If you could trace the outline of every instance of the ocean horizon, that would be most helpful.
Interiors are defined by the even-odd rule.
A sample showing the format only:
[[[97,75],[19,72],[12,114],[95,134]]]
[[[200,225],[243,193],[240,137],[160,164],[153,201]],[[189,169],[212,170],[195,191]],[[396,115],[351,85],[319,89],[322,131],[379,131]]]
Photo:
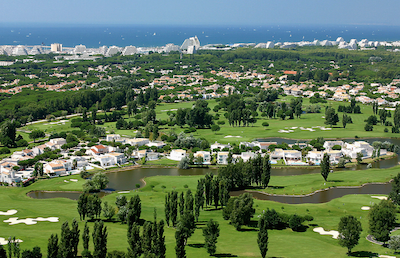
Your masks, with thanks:
[[[192,26],[128,25],[56,25],[52,26],[48,25],[43,26],[35,25],[10,25],[0,24],[0,45],[49,45],[53,43],[61,43],[65,47],[73,47],[82,44],[90,48],[96,48],[104,45],[109,46],[115,45],[120,47],[132,45],[139,47],[150,47],[163,46],[169,43],[181,45],[186,38],[197,36],[200,41],[201,45],[212,44],[227,44],[242,43],[289,42],[321,40],[335,40],[339,37],[343,37],[345,41],[366,39],[373,41],[400,41],[400,26],[374,25],[307,25],[297,26],[293,25],[253,26],[248,25],[244,26]]]

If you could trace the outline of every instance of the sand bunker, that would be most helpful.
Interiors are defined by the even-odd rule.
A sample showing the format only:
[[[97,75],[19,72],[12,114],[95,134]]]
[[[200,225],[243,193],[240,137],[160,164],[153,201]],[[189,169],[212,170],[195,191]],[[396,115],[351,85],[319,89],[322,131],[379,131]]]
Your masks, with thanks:
[[[375,198],[381,200],[386,200],[389,198],[385,196],[372,196],[370,197]]]
[[[76,179],[70,179],[70,181],[74,182],[78,182],[78,180]]]
[[[16,210],[7,210],[9,211],[5,212],[0,211],[0,215],[3,215],[8,216],[16,214],[18,211]]]
[[[120,194],[130,193],[130,191],[119,191],[121,192],[117,192]]]
[[[295,131],[292,130],[280,130],[277,132],[282,133],[290,133]]]
[[[5,220],[2,222],[9,223],[9,225],[13,225],[17,224],[24,223],[27,225],[32,225],[37,224],[38,221],[42,221],[57,222],[59,221],[59,218],[57,217],[41,218],[43,217],[34,218],[18,219],[18,217],[16,218],[10,218],[6,220]]]
[[[0,245],[4,245],[8,244],[8,239],[7,239],[0,237]],[[20,242],[24,242],[20,239],[16,239],[15,242],[22,243]]]
[[[370,210],[370,207],[366,206],[361,207],[362,210]]]
[[[65,183],[69,183],[71,181],[65,180],[64,181]]]
[[[228,135],[228,136],[223,137],[225,138],[243,138],[240,136],[235,136]]]
[[[307,130],[311,132],[316,131],[314,130],[315,129],[309,128],[300,127],[300,130]]]
[[[316,227],[318,228],[314,228],[313,231],[318,233],[322,235],[332,235],[332,238],[337,239],[339,235],[339,232],[334,230],[329,231],[325,231],[322,227]]]
[[[396,258],[396,256],[380,255],[377,257],[382,258]]]

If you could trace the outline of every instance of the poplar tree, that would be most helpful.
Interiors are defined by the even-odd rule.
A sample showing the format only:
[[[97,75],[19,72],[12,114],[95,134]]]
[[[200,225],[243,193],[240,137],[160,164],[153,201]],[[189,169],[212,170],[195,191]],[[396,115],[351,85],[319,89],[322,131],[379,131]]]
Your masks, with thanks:
[[[329,156],[326,152],[323,157],[323,159],[321,165],[321,174],[323,177],[326,182],[330,171],[330,163]]]
[[[132,258],[140,257],[140,256],[142,253],[142,243],[140,235],[140,228],[137,223],[133,223],[131,227],[129,228],[128,229],[127,234],[128,244],[129,246],[128,251],[129,257],[134,257]]]
[[[219,178],[217,177],[216,176],[212,182],[212,186],[213,190],[212,191],[213,193],[213,197],[215,209],[217,209],[218,205],[219,205],[220,197],[219,192],[220,188],[219,184],[220,184]]]
[[[203,228],[203,235],[205,238],[205,247],[210,255],[214,255],[216,251],[216,247],[217,239],[219,236],[220,231],[218,222],[214,221],[212,219],[208,221],[206,226],[207,227]]]
[[[85,222],[84,230],[82,234],[82,238],[84,250],[88,250],[89,249],[89,245],[90,233],[89,228],[87,224],[87,222]]]
[[[178,207],[178,193],[176,191],[172,191],[170,201],[170,214],[172,225],[175,227],[177,223]]]
[[[260,218],[258,225],[259,229],[257,242],[259,247],[260,251],[262,257],[265,258],[266,254],[268,250],[268,230],[269,224],[267,220],[267,216],[266,216],[263,214]]]
[[[151,253],[152,249],[152,223],[147,221],[146,221],[143,226],[142,241],[142,249],[145,257],[146,257]]]
[[[157,240],[156,251],[157,249],[156,256],[159,258],[165,258],[166,247],[165,245],[164,226],[164,222],[162,219],[159,223],[159,224],[157,227],[158,232],[157,233]]]
[[[204,181],[205,189],[205,201],[207,207],[212,201],[212,186],[213,174],[211,173],[207,173],[205,177],[205,183]]]
[[[50,258],[58,258],[58,235],[56,234],[52,234],[48,240],[47,253],[48,254],[47,257]]]
[[[165,197],[165,205],[164,203],[165,216],[167,225],[169,226],[170,216],[170,193],[168,193]]]
[[[268,185],[270,180],[271,172],[271,166],[269,158],[269,155],[265,155],[262,161],[262,172],[261,179],[262,185],[266,188]]]
[[[59,249],[59,255],[64,258],[72,258],[73,256],[73,254],[71,242],[71,231],[69,227],[69,225],[67,221],[66,221],[62,224],[61,229],[61,233]]]
[[[103,221],[98,221],[100,222],[95,222],[93,232],[92,234],[94,247],[93,257],[96,258],[106,258],[107,252],[107,238],[108,234],[107,231],[107,227],[105,227]]]
[[[179,198],[178,206],[179,204],[179,212],[180,216],[182,216],[184,211],[185,203],[184,194],[182,191]]]
[[[194,201],[192,193],[190,189],[189,188],[186,192],[185,199],[185,209],[183,210],[193,213]]]
[[[200,179],[199,181],[198,179],[197,189],[195,195],[195,216],[197,222],[200,214],[200,207],[203,208],[204,204],[204,179]]]
[[[70,241],[71,249],[73,256],[73,257],[77,257],[79,240],[80,233],[79,226],[76,220],[74,219],[73,219],[70,232]]]

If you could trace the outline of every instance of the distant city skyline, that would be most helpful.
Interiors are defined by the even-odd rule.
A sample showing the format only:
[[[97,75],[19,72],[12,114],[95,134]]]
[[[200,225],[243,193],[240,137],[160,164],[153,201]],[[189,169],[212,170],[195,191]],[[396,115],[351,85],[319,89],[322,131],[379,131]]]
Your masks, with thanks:
[[[77,0],[61,1],[39,0],[34,1],[20,0],[3,3],[4,11],[0,17],[0,25],[15,24],[46,25],[77,25],[81,24],[118,25],[241,25],[341,25],[349,24],[356,25],[385,25],[400,26],[400,19],[398,19],[398,11],[400,7],[400,1],[390,0],[377,1],[367,0],[339,0],[333,1],[305,0],[301,1],[295,0],[276,1],[266,0],[233,1],[223,0],[184,1],[180,0],[161,1],[157,0],[142,1],[120,0],[113,1],[97,0]]]

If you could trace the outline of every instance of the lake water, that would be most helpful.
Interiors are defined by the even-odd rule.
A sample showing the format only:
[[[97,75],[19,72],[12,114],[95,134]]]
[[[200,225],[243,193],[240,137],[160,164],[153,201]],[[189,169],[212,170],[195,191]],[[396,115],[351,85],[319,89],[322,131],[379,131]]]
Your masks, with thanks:
[[[177,176],[200,175],[204,175],[210,172],[216,175],[217,169],[200,168],[196,168],[185,170],[174,168],[139,168],[136,169],[111,173],[106,174],[109,179],[108,190],[123,191],[136,189],[136,184],[144,185],[143,178],[154,176]],[[286,203],[320,203],[327,202],[333,199],[341,197],[348,194],[388,194],[391,189],[391,184],[369,184],[359,188],[333,188],[305,197],[283,196],[271,196],[255,192],[251,192],[256,199],[269,200]],[[320,173],[320,167],[300,167],[296,168],[290,167],[285,167],[281,168],[271,168],[271,176],[289,176],[316,173]],[[31,197],[41,199],[63,197],[76,200],[80,193],[74,192],[49,192],[38,191],[27,194]],[[391,159],[376,162],[371,164],[373,168],[389,168],[397,165],[400,159],[396,157]],[[373,139],[364,139],[371,143],[374,141],[391,141],[392,143],[400,145],[400,139],[371,138]],[[274,141],[280,143],[284,141],[289,144],[296,143],[298,140],[289,140],[281,138],[270,138],[263,140]],[[366,165],[359,165],[351,168],[339,169],[334,169],[334,171],[366,169]],[[235,191],[231,195],[238,195],[244,191]]]

